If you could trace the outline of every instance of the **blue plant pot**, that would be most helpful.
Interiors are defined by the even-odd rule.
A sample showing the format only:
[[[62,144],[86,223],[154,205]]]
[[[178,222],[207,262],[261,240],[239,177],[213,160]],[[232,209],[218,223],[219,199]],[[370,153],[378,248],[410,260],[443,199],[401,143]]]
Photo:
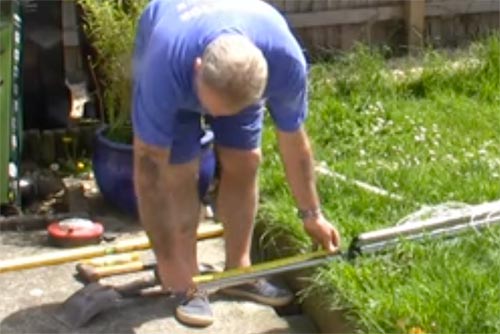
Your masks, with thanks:
[[[133,182],[133,149],[132,145],[125,144],[112,141],[105,136],[109,126],[103,126],[96,131],[95,144],[92,160],[95,179],[101,193],[104,199],[120,209],[130,214],[137,215],[137,200],[135,194]],[[202,148],[202,153],[200,161],[200,171],[198,187],[199,193],[201,200],[205,196],[214,177],[216,165],[216,160],[212,145],[214,134],[210,131],[206,131],[204,135],[200,140]]]

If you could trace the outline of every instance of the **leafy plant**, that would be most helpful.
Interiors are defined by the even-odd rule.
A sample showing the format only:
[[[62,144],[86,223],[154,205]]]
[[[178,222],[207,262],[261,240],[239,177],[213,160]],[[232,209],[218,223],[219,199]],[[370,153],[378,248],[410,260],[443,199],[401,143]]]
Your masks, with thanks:
[[[130,115],[131,115],[131,63],[136,29],[139,17],[148,0],[78,0],[85,13],[85,20],[84,29],[92,44],[97,54],[92,65],[98,75],[99,86],[103,88],[102,101],[107,123],[110,127],[107,134],[111,139],[123,142],[131,142],[132,134]]]

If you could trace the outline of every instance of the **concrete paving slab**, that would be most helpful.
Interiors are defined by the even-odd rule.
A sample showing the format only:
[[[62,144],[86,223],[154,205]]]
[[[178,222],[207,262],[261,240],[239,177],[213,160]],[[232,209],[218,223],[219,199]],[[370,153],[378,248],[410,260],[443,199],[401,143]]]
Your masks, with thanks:
[[[54,320],[53,315],[55,311],[65,299],[83,286],[73,278],[75,262],[61,265],[38,268],[0,274],[0,333],[133,333],[229,333],[313,333],[317,330],[307,317],[301,316],[286,318],[279,317],[273,308],[246,301],[229,299],[216,295],[210,296],[216,318],[214,325],[204,329],[195,329],[186,327],[177,322],[173,316],[174,306],[168,297],[159,297],[143,299],[130,306],[112,310],[95,318],[88,326],[75,330],[70,330]],[[0,259],[12,258],[57,250],[49,246],[44,231],[33,231],[29,232],[5,232],[0,235]],[[223,269],[224,263],[223,242],[221,238],[199,241],[198,252],[200,261],[209,263]],[[114,215],[109,216],[103,215],[103,220],[108,230],[120,232],[120,239],[136,235],[141,231],[140,227],[132,222],[126,222],[118,216]],[[109,282],[117,283],[142,274],[132,274],[108,279]]]

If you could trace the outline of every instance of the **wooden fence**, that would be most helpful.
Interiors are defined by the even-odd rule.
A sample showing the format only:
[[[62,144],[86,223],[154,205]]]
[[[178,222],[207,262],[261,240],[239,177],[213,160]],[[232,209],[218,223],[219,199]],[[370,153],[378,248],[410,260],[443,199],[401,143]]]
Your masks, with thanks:
[[[500,27],[500,0],[267,0],[273,5],[283,12],[299,38],[307,49],[314,54],[325,50],[345,50],[350,48],[357,42],[362,42],[370,44],[383,44],[404,49],[415,50],[425,44],[441,47],[446,46],[456,46],[487,33]]]

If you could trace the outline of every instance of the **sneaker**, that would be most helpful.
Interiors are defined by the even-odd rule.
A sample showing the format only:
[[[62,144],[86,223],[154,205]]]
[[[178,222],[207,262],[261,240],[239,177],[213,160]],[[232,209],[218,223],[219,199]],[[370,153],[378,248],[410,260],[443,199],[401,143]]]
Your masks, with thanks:
[[[274,307],[284,306],[290,303],[294,298],[293,292],[285,288],[282,288],[264,279],[260,279],[252,283],[248,283],[224,289],[219,292],[229,296],[242,297],[267,305]]]
[[[198,327],[205,327],[210,325],[213,323],[214,319],[213,313],[210,306],[207,293],[205,291],[197,290],[191,290],[186,293],[177,294],[176,297],[180,299],[179,305],[176,308],[175,314],[178,321],[186,325]]]

